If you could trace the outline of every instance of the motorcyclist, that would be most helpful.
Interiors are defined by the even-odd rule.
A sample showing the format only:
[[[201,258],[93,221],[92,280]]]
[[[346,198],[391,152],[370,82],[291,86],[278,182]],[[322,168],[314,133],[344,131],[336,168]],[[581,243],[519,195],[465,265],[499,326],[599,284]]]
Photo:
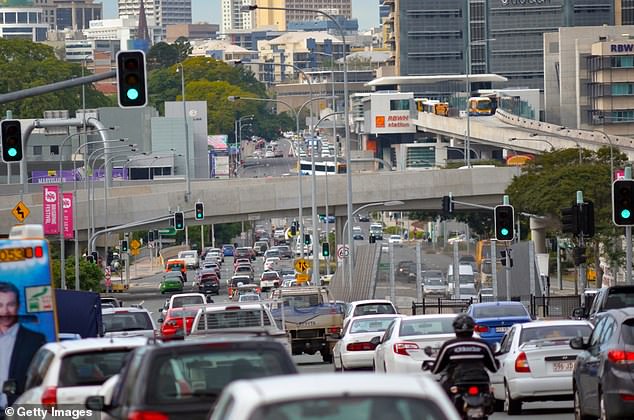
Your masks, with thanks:
[[[445,342],[440,349],[434,365],[433,374],[441,376],[440,382],[446,392],[450,395],[450,388],[457,383],[490,383],[487,371],[496,372],[499,367],[499,363],[496,359],[489,344],[482,339],[473,337],[475,322],[468,314],[458,314],[452,324],[456,337]]]

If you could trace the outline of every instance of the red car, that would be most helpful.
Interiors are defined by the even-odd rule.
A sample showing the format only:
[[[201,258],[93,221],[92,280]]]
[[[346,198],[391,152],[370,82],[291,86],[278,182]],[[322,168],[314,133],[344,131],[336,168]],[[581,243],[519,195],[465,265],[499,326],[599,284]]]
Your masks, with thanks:
[[[198,309],[173,308],[168,310],[166,315],[161,324],[161,335],[164,337],[172,337],[177,334],[182,335],[183,333],[183,318],[185,318],[187,334],[191,332],[192,325]]]

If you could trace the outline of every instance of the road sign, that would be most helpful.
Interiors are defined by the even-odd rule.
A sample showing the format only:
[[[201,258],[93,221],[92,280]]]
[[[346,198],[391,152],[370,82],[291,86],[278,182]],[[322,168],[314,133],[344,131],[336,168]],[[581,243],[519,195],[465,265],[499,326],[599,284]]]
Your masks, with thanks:
[[[130,245],[131,249],[135,250],[139,248],[141,245],[141,244],[138,240],[134,239],[130,242]]]
[[[159,229],[158,232],[160,235],[165,236],[172,236],[176,235],[176,229],[173,227],[168,227],[170,228]]]
[[[131,249],[129,253],[131,254],[129,255],[137,256],[140,252],[138,248],[134,249],[135,248]]]
[[[294,266],[295,270],[301,273],[305,273],[310,267],[310,263],[308,260],[304,259],[299,259],[295,261]]]
[[[337,259],[339,260],[343,260],[343,258],[345,258],[349,256],[349,247],[346,245],[338,245],[337,248]]]
[[[311,277],[307,274],[297,274],[296,277],[297,282],[299,283],[308,282],[310,278]]]
[[[30,213],[30,211],[28,207],[21,201],[13,208],[12,213],[17,220],[17,221],[21,223],[27,218]]]

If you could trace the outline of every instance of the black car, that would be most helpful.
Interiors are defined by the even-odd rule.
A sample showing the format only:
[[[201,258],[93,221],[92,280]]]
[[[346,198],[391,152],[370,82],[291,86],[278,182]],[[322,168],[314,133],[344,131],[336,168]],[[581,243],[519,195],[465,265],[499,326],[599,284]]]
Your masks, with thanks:
[[[395,274],[396,280],[405,281],[416,281],[417,266],[416,262],[410,261],[402,261],[398,263]]]
[[[122,370],[109,405],[105,405],[103,396],[91,396],[86,399],[86,407],[94,411],[104,411],[113,419],[151,418],[176,420],[185,419],[191,420],[207,419],[220,394],[227,384],[235,380],[257,378],[298,373],[289,353],[281,344],[265,337],[256,337],[246,334],[238,334],[234,336],[174,341],[145,346],[132,353]]]
[[[203,278],[199,284],[198,287],[199,292],[206,295],[211,294],[219,295],[220,287],[220,281],[216,278]]]
[[[631,419],[634,412],[634,307],[610,310],[598,315],[594,330],[589,338],[577,337],[570,340],[570,347],[582,350],[577,356],[573,372],[573,384],[575,415],[575,419],[586,419],[599,417],[603,419]]]
[[[612,286],[599,289],[595,295],[591,305],[587,308],[582,307],[574,309],[573,314],[573,318],[588,318],[591,322],[595,323],[598,316],[607,310],[624,308],[634,306],[634,286],[628,285],[619,285],[617,286]]]

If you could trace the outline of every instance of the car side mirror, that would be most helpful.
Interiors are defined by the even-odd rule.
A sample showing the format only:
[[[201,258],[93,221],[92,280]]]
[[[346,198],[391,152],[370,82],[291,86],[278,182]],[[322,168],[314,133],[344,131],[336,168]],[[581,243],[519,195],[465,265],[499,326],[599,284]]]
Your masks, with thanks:
[[[499,342],[496,342],[493,347],[493,350],[494,354],[499,354],[501,351],[501,346]]]
[[[2,392],[8,395],[13,395],[16,393],[17,389],[17,383],[15,379],[7,379],[3,384],[2,388]]]
[[[90,396],[86,398],[85,403],[85,407],[90,410],[95,411],[103,411],[106,406],[104,396]]]
[[[164,319],[162,318],[158,318],[157,321],[159,323],[163,323],[164,321]]]
[[[583,337],[575,337],[571,339],[570,338],[569,344],[572,349],[583,350],[587,349],[589,346],[589,342]]]
[[[432,357],[433,353],[433,349],[429,346],[426,346],[423,350],[424,352],[427,356]]]
[[[429,360],[423,362],[421,367],[423,371],[429,371],[433,370],[435,365],[435,361]]]
[[[370,343],[374,345],[374,347],[379,346],[377,345],[381,343],[381,336],[374,336],[370,341]]]
[[[575,308],[572,312],[572,317],[576,319],[579,319],[586,318],[586,313],[584,308],[582,307],[577,307],[579,308]]]

